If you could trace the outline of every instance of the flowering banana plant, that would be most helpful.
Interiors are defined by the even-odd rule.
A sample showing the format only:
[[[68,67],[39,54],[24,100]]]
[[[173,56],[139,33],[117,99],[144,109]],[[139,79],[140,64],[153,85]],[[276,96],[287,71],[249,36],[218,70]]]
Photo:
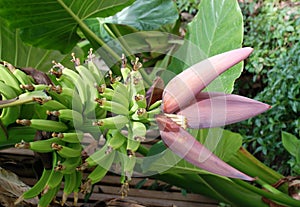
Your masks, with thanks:
[[[247,58],[253,50],[252,48],[242,48],[220,54],[209,58],[192,66],[175,77],[168,83],[163,92],[162,98],[163,108],[163,113],[156,117],[160,132],[163,141],[171,151],[198,167],[213,173],[224,176],[252,181],[254,179],[230,166],[220,159],[200,143],[184,129],[188,128],[209,128],[222,126],[244,120],[261,113],[270,108],[269,105],[241,96],[216,92],[203,92],[207,85],[232,66]]]

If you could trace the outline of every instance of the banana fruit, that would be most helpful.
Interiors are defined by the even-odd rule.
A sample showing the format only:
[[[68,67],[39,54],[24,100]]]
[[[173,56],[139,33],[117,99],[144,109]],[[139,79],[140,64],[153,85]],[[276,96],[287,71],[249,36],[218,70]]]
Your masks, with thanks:
[[[66,68],[56,61],[49,74],[42,74],[46,81],[36,82],[36,77],[25,73],[20,69],[0,65],[0,72],[4,74],[0,79],[0,93],[1,97],[0,104],[1,113],[0,120],[0,143],[7,143],[2,146],[14,145],[18,148],[24,148],[29,149],[41,155],[48,155],[52,158],[49,166],[44,163],[44,170],[40,179],[32,188],[17,199],[16,203],[40,195],[39,206],[49,206],[64,181],[63,197],[61,203],[65,204],[69,195],[74,193],[74,206],[78,200],[78,194],[80,190],[85,193],[90,192],[92,186],[103,178],[115,162],[122,165],[122,175],[127,183],[133,175],[137,160],[135,154],[140,148],[141,143],[145,140],[147,127],[155,120],[155,116],[161,112],[160,108],[161,100],[151,104],[147,103],[145,86],[140,71],[141,65],[137,59],[133,63],[133,70],[127,66],[125,57],[122,58],[121,77],[114,75],[110,70],[106,76],[93,62],[94,56],[90,50],[87,63],[80,66],[80,62],[72,53],[72,60],[75,65],[74,69]],[[86,133],[91,135],[97,141],[102,134],[107,141],[102,147],[87,157],[82,142]],[[93,169],[82,184],[83,171],[88,168]],[[36,140],[37,136],[44,139]]]

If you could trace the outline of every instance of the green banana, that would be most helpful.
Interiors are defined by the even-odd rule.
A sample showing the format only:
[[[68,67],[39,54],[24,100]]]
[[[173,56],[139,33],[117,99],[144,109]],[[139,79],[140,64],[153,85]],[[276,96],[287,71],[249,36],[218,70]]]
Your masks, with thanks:
[[[56,100],[51,100],[47,101],[43,103],[42,104],[43,108],[45,108],[47,110],[51,111],[55,111],[63,109],[67,109],[67,106],[64,105]]]
[[[8,138],[8,133],[7,129],[3,124],[0,118],[0,147],[3,147],[4,144],[5,146]]]
[[[81,127],[83,123],[83,119],[82,114],[74,110],[70,109],[60,109],[62,110],[54,111],[47,111],[47,114],[52,114],[59,117],[59,120],[64,123],[73,126],[71,127],[75,127],[77,126]]]
[[[128,67],[124,66],[121,68],[121,72],[124,83],[127,84],[129,75],[131,71]]]
[[[92,53],[92,49],[90,49],[87,63],[88,70],[90,71],[95,79],[97,84],[100,85],[98,84],[102,84],[106,83],[104,81],[104,76],[98,68],[93,61],[94,57],[93,57],[94,55]]]
[[[109,147],[107,143],[99,150],[98,150],[88,157],[82,165],[77,168],[77,170],[81,170],[81,171],[86,169],[87,168],[92,167],[98,165],[103,165],[106,161],[112,151],[108,151]]]
[[[52,135],[53,137],[57,137],[61,139],[62,141],[70,143],[80,143],[82,140],[84,136],[84,133],[82,131],[76,130],[76,132],[57,133],[53,133]]]
[[[129,119],[125,116],[121,115],[117,115],[117,116],[105,118],[104,119],[100,119],[93,123],[94,126],[100,126],[100,128],[105,129],[120,129],[124,127],[129,121]]]
[[[29,149],[33,151],[41,153],[45,153],[54,151],[53,147],[52,149],[52,144],[55,143],[60,142],[60,139],[56,137],[55,137],[53,138],[52,138],[44,140],[39,140],[30,142],[26,142],[22,141],[20,143],[16,143],[15,146],[16,148]]]
[[[52,143],[51,148],[52,146],[52,149],[56,150],[59,155],[64,158],[78,157],[81,156],[82,148],[81,144],[79,143],[68,143],[68,146],[61,145],[57,143]]]
[[[38,207],[48,207],[51,202],[55,197],[55,196],[60,189],[60,185],[59,185],[54,188],[49,189],[46,193],[43,194],[38,203]]]
[[[39,91],[46,90],[46,91],[50,90],[51,86],[52,85],[38,84],[39,85],[33,84],[21,84],[20,87],[21,89],[31,91]]]
[[[22,93],[22,91],[20,87],[20,83],[19,82],[10,70],[4,66],[0,64],[0,71],[1,75],[0,77],[0,81],[2,81],[7,85],[13,88],[14,91],[18,94]]]
[[[57,164],[58,163],[60,158],[56,152],[52,152],[52,169],[51,173],[48,178],[47,182],[43,190],[43,192],[44,194],[48,192],[49,190],[54,189],[61,184],[63,178],[63,174],[60,172],[55,170],[55,168]]]
[[[26,126],[13,126],[15,127],[10,127],[7,129],[8,139],[13,140],[20,140],[18,141],[24,140],[25,142],[29,142],[34,140],[35,132],[36,134],[36,129]]]
[[[32,119],[34,115],[33,111],[34,113],[36,109],[37,108],[35,103],[31,103],[33,104],[24,104],[20,105],[21,110],[20,111],[19,117],[17,118],[22,119]],[[32,112],[33,113],[28,113],[28,112]]]
[[[101,99],[97,98],[95,100],[100,106],[102,108],[115,114],[125,115],[125,116],[129,114],[129,109],[125,106],[122,104],[112,101],[107,100],[104,98]]]
[[[3,107],[0,117],[1,121],[4,126],[7,126],[15,122],[16,120],[19,116],[21,110],[20,106],[8,106],[4,108]],[[5,84],[4,82],[0,81],[0,95],[2,96],[2,100],[12,99],[18,96],[14,89],[10,86]],[[1,104],[2,106],[5,104]]]
[[[46,185],[43,191],[43,193],[48,193],[46,192],[50,190],[51,189],[55,189],[56,187],[61,185],[64,174],[59,171],[52,170],[51,174],[50,175]]]
[[[67,108],[71,108],[72,107],[72,103],[70,103],[66,96],[65,97],[62,93],[61,95],[62,91],[61,93],[57,93],[56,91],[48,90],[47,93],[50,94],[48,95],[52,97],[52,100],[55,100],[59,102],[63,105],[67,107]]]
[[[84,113],[86,115],[94,111],[95,108],[97,104],[93,101],[91,101],[98,97],[98,92],[96,88],[95,89],[95,84],[97,84],[97,82],[90,70],[89,70],[85,67],[81,65],[80,65],[76,67],[76,69],[84,82],[86,86],[87,91],[86,92],[87,97],[86,98]]]
[[[29,199],[33,198],[37,196],[42,192],[45,187],[49,177],[52,171],[52,169],[48,170],[44,169],[42,174],[38,181],[36,182],[34,186],[22,194],[14,203],[16,205],[23,201],[25,199]]]
[[[73,195],[74,199],[73,206],[77,206],[78,200],[78,193],[80,190],[81,185],[83,176],[83,173],[80,171],[76,171],[77,177],[76,175],[76,179],[75,188],[73,189],[74,197]]]
[[[67,76],[75,85],[76,89],[77,88],[79,96],[80,96],[81,102],[84,106],[86,104],[84,103],[88,100],[87,97],[87,89],[85,83],[79,74],[78,75],[75,71],[65,68],[62,71],[63,75]]]
[[[20,141],[28,142],[32,142],[34,139],[36,131],[37,130],[29,127],[17,127],[13,126],[15,127],[8,127],[6,134],[2,135],[0,133],[0,146],[4,148],[11,147],[12,147],[17,143],[22,142]],[[3,139],[6,137],[4,135],[8,136],[7,139]]]
[[[26,126],[29,126],[38,130],[54,132],[63,132],[67,130],[68,130],[68,128],[64,123],[50,120],[38,119],[33,119],[27,120],[29,119],[24,119],[20,120],[18,119],[17,118],[16,123],[19,124]]]
[[[37,102],[38,99],[43,100],[47,100],[52,99],[43,91],[33,91],[31,92],[27,92],[20,95],[16,97],[6,101],[8,102],[6,103],[1,103],[0,101],[0,108],[5,108],[5,107],[21,105],[27,103],[32,103]],[[1,87],[0,85],[0,89],[1,91]]]
[[[144,140],[146,135],[146,127],[143,123],[139,122],[130,122],[129,126],[128,127],[128,135],[127,146],[127,150],[134,152],[138,149],[140,145],[140,141]]]
[[[134,71],[134,70],[130,72],[130,77],[129,75],[130,81],[130,86],[131,96],[129,97],[133,98],[137,94],[145,95],[145,89],[142,76],[139,71]]]
[[[162,103],[162,100],[159,100],[153,103],[153,104],[149,106],[148,111],[151,111],[160,107]]]
[[[91,189],[91,186],[96,183],[103,179],[103,178],[107,173],[111,166],[114,160],[115,155],[115,151],[109,154],[109,156],[105,159],[105,163],[98,164],[94,170],[89,174],[86,181],[81,187],[81,191],[84,193],[90,193]]]
[[[89,174],[88,178],[91,182],[92,185],[98,182],[103,179],[104,175],[105,176],[109,169],[103,167],[99,165],[97,165],[95,169]]]
[[[62,92],[60,95],[65,97],[68,101],[68,103],[72,106],[68,108],[70,108],[80,113],[82,113],[84,107],[79,96],[78,92],[74,89],[63,87]]]
[[[115,150],[121,147],[127,139],[119,130],[109,130],[109,132],[107,134],[107,140],[108,146]]]
[[[19,69],[17,69],[17,68],[13,70],[13,74],[21,85],[24,85],[33,84],[34,82],[33,78],[30,76],[29,76],[25,73]]]
[[[110,85],[113,87],[114,91],[115,92],[123,96],[126,101],[128,101],[129,97],[130,94],[129,94],[127,86],[119,82],[116,82]]]
[[[58,80],[57,78],[58,83],[64,88],[76,89],[75,88],[75,84],[69,77],[65,75],[61,75],[59,78]]]
[[[139,108],[134,112],[135,113],[131,115],[131,119],[134,121],[139,121],[144,123],[145,122],[149,122],[149,118],[148,120],[149,116],[147,110],[144,108]],[[138,105],[136,104],[135,104],[136,106]]]
[[[56,167],[55,165],[55,170],[60,172],[64,174],[71,174],[76,171],[76,168],[81,164],[81,160],[82,162],[81,156],[77,156],[79,157],[71,157],[67,158],[63,161],[58,163]]]
[[[68,195],[71,194],[76,187],[78,177],[77,179],[77,173],[76,171],[72,171],[74,172],[70,174],[65,174],[64,177],[64,186],[62,199],[61,204],[62,206],[66,203]]]
[[[130,181],[133,173],[136,162],[136,157],[133,155],[125,156],[124,154],[124,160],[123,164],[124,172],[126,179],[127,182]]]

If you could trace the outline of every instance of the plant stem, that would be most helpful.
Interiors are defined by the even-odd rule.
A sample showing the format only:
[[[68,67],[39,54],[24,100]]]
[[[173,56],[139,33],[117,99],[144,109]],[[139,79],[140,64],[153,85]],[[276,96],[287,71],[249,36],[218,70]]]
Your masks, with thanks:
[[[105,27],[104,27],[108,33],[113,35],[113,37],[117,38],[119,41],[124,52],[127,57],[129,57],[130,60],[133,61],[135,60],[135,57],[131,54],[130,49],[130,48],[127,44],[122,35],[118,29],[115,24],[111,24],[111,26],[112,32],[109,28],[105,23]]]
[[[120,59],[119,55],[114,52],[111,48],[106,45],[104,41],[95,34],[80,18],[62,1],[64,0],[57,0],[57,1],[66,11],[78,24],[80,28],[84,33],[86,36],[91,38],[99,44],[105,51],[111,55],[114,59],[119,61]]]
[[[237,179],[233,179],[235,183],[236,183],[244,187],[245,188],[263,196],[264,197],[272,200],[282,204],[287,205],[291,207],[296,207],[300,206],[300,201],[298,200],[296,200],[276,189],[270,185],[258,178],[258,179],[254,181],[256,182],[266,189],[266,190],[270,191],[270,192],[260,189],[248,183]]]

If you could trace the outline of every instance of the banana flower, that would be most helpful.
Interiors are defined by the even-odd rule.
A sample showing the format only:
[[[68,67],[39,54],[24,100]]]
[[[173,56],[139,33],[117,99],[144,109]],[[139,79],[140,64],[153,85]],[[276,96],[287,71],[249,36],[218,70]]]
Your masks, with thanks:
[[[170,81],[165,88],[162,95],[163,113],[156,117],[162,139],[167,147],[182,158],[200,168],[219,175],[247,180],[254,180],[253,178],[235,169],[220,159],[200,143],[184,129],[187,128],[209,128],[222,126],[244,120],[266,111],[270,106],[261,102],[237,95],[220,93],[221,92],[202,92],[204,88],[221,74],[231,67],[248,57],[254,49],[250,48],[237,49],[214,56],[200,62],[185,70]]]

